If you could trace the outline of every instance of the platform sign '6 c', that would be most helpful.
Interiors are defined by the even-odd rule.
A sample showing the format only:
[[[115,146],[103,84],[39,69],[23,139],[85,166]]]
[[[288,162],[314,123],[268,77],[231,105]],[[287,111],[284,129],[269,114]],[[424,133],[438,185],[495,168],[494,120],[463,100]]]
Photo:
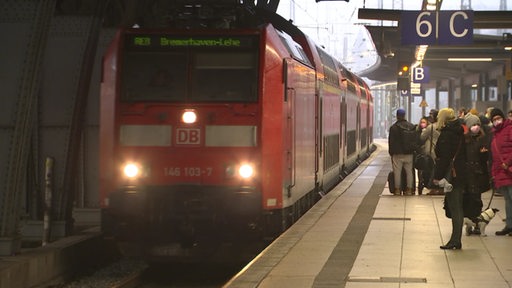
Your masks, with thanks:
[[[472,10],[456,11],[402,11],[400,20],[401,34],[401,45],[457,45],[471,44],[473,41],[473,22],[474,14]]]

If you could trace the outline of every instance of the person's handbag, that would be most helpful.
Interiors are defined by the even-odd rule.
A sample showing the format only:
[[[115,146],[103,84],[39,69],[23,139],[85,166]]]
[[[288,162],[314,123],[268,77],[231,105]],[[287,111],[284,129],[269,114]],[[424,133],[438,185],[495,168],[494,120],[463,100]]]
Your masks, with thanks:
[[[414,168],[418,170],[423,170],[432,169],[434,162],[431,156],[423,153],[417,153],[415,154],[414,163]]]
[[[444,178],[447,182],[452,183],[452,182],[456,175],[454,167],[454,164],[455,156],[450,163],[450,164],[449,168],[444,177]]]

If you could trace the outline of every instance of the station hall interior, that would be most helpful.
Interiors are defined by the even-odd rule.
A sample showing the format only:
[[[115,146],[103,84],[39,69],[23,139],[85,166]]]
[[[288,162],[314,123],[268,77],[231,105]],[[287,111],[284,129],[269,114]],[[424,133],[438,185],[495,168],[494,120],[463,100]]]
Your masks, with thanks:
[[[468,258],[480,255],[486,264],[485,274],[469,275],[479,277],[472,287],[483,287],[489,274],[502,287],[510,287],[510,261],[503,256],[509,249],[510,240],[492,236],[503,224],[504,207],[503,198],[494,199],[495,203],[502,211],[491,224],[488,238],[465,238],[464,249],[478,252],[446,256],[439,248],[450,228],[442,209],[442,197],[395,197],[389,193],[385,177],[389,171],[389,157],[385,141],[398,109],[405,108],[408,121],[416,123],[431,110],[445,107],[475,109],[482,113],[489,107],[497,107],[505,111],[512,109],[512,0],[254,0],[254,2],[273,9],[318,43],[352,72],[365,80],[371,89],[373,100],[373,136],[380,149],[372,155],[372,162],[363,162],[349,178],[357,184],[346,181],[327,197],[332,201],[347,190],[346,197],[357,196],[346,201],[341,196],[337,212],[355,213],[360,202],[368,195],[377,210],[364,212],[367,227],[362,229],[349,213],[323,219],[329,228],[332,223],[338,229],[335,236],[327,229],[321,231],[329,236],[331,246],[319,252],[316,237],[306,250],[315,257],[331,258],[331,252],[340,240],[345,230],[337,222],[341,217],[351,232],[357,232],[361,241],[350,247],[354,262],[359,248],[363,249],[353,272],[345,271],[349,277],[349,287],[368,287],[369,282],[393,282],[395,287],[405,281],[437,280],[437,287],[469,287],[465,271],[454,265],[471,263],[470,269],[477,269],[480,264]],[[4,90],[0,107],[0,174],[0,206],[1,231],[0,236],[0,273],[7,266],[29,270],[35,274],[51,274],[43,268],[66,268],[46,261],[60,260],[60,247],[47,254],[32,258],[11,252],[20,250],[21,238],[16,230],[23,223],[22,238],[40,242],[42,232],[41,209],[46,204],[34,194],[44,189],[46,168],[54,164],[54,179],[63,193],[53,199],[56,218],[52,229],[53,237],[64,239],[64,249],[73,246],[71,254],[76,255],[96,249],[70,244],[74,237],[67,237],[73,229],[93,226],[97,229],[100,222],[98,167],[99,163],[99,94],[102,75],[99,68],[103,55],[116,33],[117,25],[128,23],[138,16],[138,8],[145,5],[183,0],[23,0],[0,0],[0,39],[6,40],[0,48],[0,84]],[[270,287],[279,287],[289,279],[287,273],[294,273],[292,284],[304,284],[304,278],[294,261],[285,260],[280,263],[290,265],[267,274]],[[316,270],[323,272],[322,281],[330,282],[330,277],[341,275],[326,268],[344,266],[329,262],[311,261],[302,268],[310,273],[308,281],[314,281]],[[421,264],[422,272],[416,265],[425,256],[421,227],[431,229],[427,252],[444,263],[440,268],[429,261]],[[417,43],[402,31],[419,26],[418,34],[436,35],[432,43]],[[395,252],[389,266],[389,256],[375,253],[390,248],[384,240],[376,247],[370,238],[384,239],[382,235],[389,237]],[[431,28],[440,33],[448,33],[449,43],[443,43]],[[406,22],[401,16],[405,10],[415,17],[413,23]],[[285,250],[283,257],[302,257],[303,249],[295,254]],[[305,227],[298,224],[285,237],[295,237],[294,231]],[[100,5],[105,8],[105,18],[98,19]],[[423,226],[410,230],[408,224],[420,222]],[[401,219],[409,211],[414,211],[410,219]],[[26,263],[35,263],[42,268],[34,269]],[[55,162],[48,163],[47,155],[53,155]],[[446,25],[435,26],[437,17]],[[26,278],[21,272],[14,276],[20,279]],[[368,239],[363,235],[371,225]],[[227,2],[242,2],[237,0],[216,0]],[[373,274],[384,277],[375,281]],[[487,202],[491,196],[488,192],[484,198]],[[99,235],[99,230],[95,230],[90,234]],[[405,238],[419,241],[404,242]],[[467,43],[467,32],[472,35]],[[78,222],[65,222],[72,218]]]
[[[374,138],[386,138],[390,127],[395,121],[396,109],[405,108],[409,122],[416,123],[432,109],[451,108],[474,108],[483,113],[487,107],[497,107],[505,111],[512,109],[512,0],[348,0],[343,1],[315,0],[254,1],[275,8],[276,12],[290,21],[334,56],[351,71],[365,79],[371,89],[374,103]],[[70,212],[70,205],[74,205],[73,213],[81,213],[94,224],[98,222],[98,195],[87,191],[98,191],[97,171],[92,168],[98,166],[98,112],[89,107],[98,107],[99,100],[88,95],[100,90],[101,73],[90,71],[102,61],[101,53],[94,54],[96,47],[106,48],[115,34],[115,25],[136,17],[138,4],[149,2],[140,0],[109,0],[105,19],[96,19],[95,5],[102,0],[32,0],[20,1],[0,1],[0,38],[7,40],[0,50],[0,82],[7,96],[0,107],[0,146],[4,152],[0,154],[0,183],[13,195],[21,195],[32,187],[44,182],[44,160],[34,164],[33,159],[44,159],[43,152],[56,156],[58,164],[55,168],[56,182],[62,183],[64,191],[77,191],[74,203],[67,203],[64,195],[59,201],[56,214],[63,215]],[[402,44],[401,30],[408,25],[400,20],[402,11],[432,11],[432,15],[445,11],[456,22],[470,15],[472,36],[471,43],[429,44]],[[9,199],[4,194],[0,196],[2,219],[27,220],[17,218],[17,196]],[[420,84],[410,81],[417,68],[428,68],[429,81]],[[21,205],[27,219],[35,213],[30,205],[32,194]],[[86,75],[97,83],[90,91],[81,75]],[[28,127],[38,121],[35,134],[44,136],[34,139]],[[27,103],[35,110],[16,110]],[[65,235],[66,227],[62,225],[55,233]],[[399,75],[403,67],[409,67],[405,74]],[[52,71],[73,71],[58,75]],[[8,162],[17,157],[27,160]],[[462,15],[456,11],[472,11]],[[457,34],[448,27],[439,27]],[[81,175],[74,184],[74,175]],[[423,22],[419,21],[428,27],[432,22]],[[32,150],[32,140],[37,148]],[[21,153],[13,156],[12,151]],[[167,1],[148,1],[163,3]]]

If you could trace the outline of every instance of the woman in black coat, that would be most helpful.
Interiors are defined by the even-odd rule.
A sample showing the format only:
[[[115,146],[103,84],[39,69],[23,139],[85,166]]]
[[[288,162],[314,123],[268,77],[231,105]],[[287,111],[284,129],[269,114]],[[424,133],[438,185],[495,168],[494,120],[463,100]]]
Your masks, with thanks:
[[[440,134],[435,148],[435,152],[437,157],[436,164],[434,171],[434,184],[445,186],[445,201],[446,209],[450,212],[452,221],[452,232],[450,240],[444,245],[440,246],[441,249],[461,249],[462,246],[461,241],[464,215],[463,208],[463,194],[465,189],[466,161],[466,154],[464,142],[464,130],[462,124],[462,119],[456,117],[453,109],[449,108],[444,108],[439,111],[438,118],[438,127]],[[445,181],[447,181],[452,185],[452,189],[446,189]],[[454,160],[453,170],[451,163]]]
[[[464,216],[476,223],[476,219],[481,213],[483,205],[480,194],[490,189],[490,182],[488,170],[487,160],[489,156],[488,148],[486,146],[487,136],[481,126],[481,122],[478,116],[469,114],[464,119],[468,131],[465,136],[466,156],[467,169],[466,192],[464,195]],[[477,227],[471,231],[471,225],[466,228],[467,234],[481,234]]]

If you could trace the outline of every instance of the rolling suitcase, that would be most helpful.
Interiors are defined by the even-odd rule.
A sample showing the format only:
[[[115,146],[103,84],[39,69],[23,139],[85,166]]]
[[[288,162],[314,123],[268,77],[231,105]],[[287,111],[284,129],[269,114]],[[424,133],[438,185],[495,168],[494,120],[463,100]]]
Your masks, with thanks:
[[[388,174],[388,185],[390,193],[393,194],[396,187],[395,181],[394,178],[394,172],[392,171],[391,170]],[[407,188],[406,179],[406,173],[404,168],[402,168],[401,183],[399,184],[401,184],[399,188],[402,193],[405,192],[406,188]],[[413,168],[413,174],[412,172],[413,178],[413,183],[415,183],[415,172]],[[415,190],[415,187],[412,187],[414,193]]]

